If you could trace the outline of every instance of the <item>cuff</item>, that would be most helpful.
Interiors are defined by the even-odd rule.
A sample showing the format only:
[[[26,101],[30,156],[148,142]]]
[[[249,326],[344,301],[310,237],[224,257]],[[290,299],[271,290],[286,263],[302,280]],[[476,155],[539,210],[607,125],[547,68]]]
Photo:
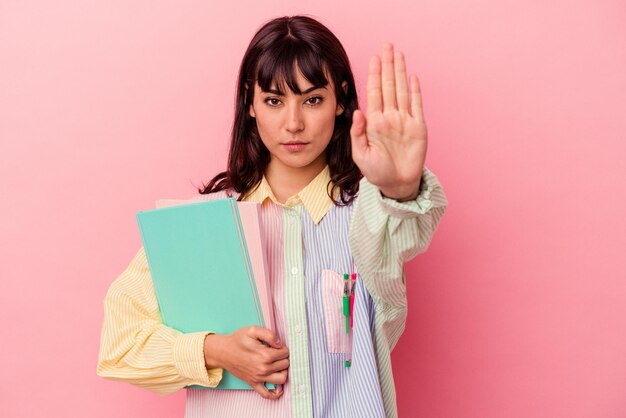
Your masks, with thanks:
[[[175,341],[173,350],[174,364],[179,374],[193,382],[191,384],[209,387],[216,387],[222,379],[223,369],[219,368],[207,369],[205,365],[204,352],[204,341],[207,335],[214,334],[211,332],[198,332],[194,333],[180,334]]]
[[[384,197],[378,188],[367,181],[365,177],[361,180],[361,188],[362,192],[368,194],[370,193],[375,194],[375,199],[378,203],[381,209],[387,214],[393,217],[400,218],[410,218],[415,217],[421,214],[426,214],[434,205],[432,199],[433,192],[438,185],[438,181],[431,171],[424,167],[420,185],[420,191],[417,197],[413,200],[400,202],[391,198]]]

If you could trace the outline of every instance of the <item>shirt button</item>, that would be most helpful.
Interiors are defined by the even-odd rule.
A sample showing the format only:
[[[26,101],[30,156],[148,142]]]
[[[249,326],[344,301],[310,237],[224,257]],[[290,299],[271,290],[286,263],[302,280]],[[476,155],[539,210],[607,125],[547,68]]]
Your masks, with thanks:
[[[299,325],[295,325],[294,329],[297,334],[300,334],[302,331],[302,327]]]
[[[301,394],[304,394],[306,390],[306,386],[304,385],[300,385],[300,386],[299,390]]]
[[[295,267],[294,266],[291,270],[292,275],[297,275],[298,273],[298,269]]]

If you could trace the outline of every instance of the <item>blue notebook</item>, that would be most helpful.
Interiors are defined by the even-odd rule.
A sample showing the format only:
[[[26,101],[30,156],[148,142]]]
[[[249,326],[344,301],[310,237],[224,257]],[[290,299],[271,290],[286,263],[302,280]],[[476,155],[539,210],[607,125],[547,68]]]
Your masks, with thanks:
[[[253,325],[266,327],[264,320],[235,198],[229,198],[137,212],[137,218],[162,318],[164,324],[185,333],[211,331],[220,334],[231,333],[240,328]],[[223,377],[217,389],[252,389],[249,385],[224,370]],[[204,388],[196,385],[192,388]]]

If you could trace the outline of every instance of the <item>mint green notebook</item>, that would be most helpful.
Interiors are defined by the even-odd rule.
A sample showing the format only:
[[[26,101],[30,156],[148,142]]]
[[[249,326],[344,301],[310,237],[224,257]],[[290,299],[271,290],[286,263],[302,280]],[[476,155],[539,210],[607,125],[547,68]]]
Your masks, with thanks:
[[[204,331],[212,331],[219,334],[231,333],[240,328],[253,325],[265,327],[236,202],[233,198],[216,200],[137,212],[137,218],[162,318],[164,324],[185,333]],[[249,385],[224,370],[223,378],[216,389],[252,389]],[[190,386],[198,389],[203,386]]]

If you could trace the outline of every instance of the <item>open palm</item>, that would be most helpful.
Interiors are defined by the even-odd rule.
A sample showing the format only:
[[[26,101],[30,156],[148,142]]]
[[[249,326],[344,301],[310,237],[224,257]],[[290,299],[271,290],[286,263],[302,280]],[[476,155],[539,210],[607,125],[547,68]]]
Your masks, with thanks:
[[[418,79],[415,75],[410,78],[410,88],[408,82],[404,57],[402,53],[393,50],[393,45],[386,43],[383,47],[382,59],[377,56],[372,57],[370,62],[367,89],[367,117],[359,110],[354,111],[351,131],[353,159],[368,181],[379,188],[385,196],[401,200],[413,199],[417,196],[426,156],[427,146],[427,131],[423,116],[421,97]]]

